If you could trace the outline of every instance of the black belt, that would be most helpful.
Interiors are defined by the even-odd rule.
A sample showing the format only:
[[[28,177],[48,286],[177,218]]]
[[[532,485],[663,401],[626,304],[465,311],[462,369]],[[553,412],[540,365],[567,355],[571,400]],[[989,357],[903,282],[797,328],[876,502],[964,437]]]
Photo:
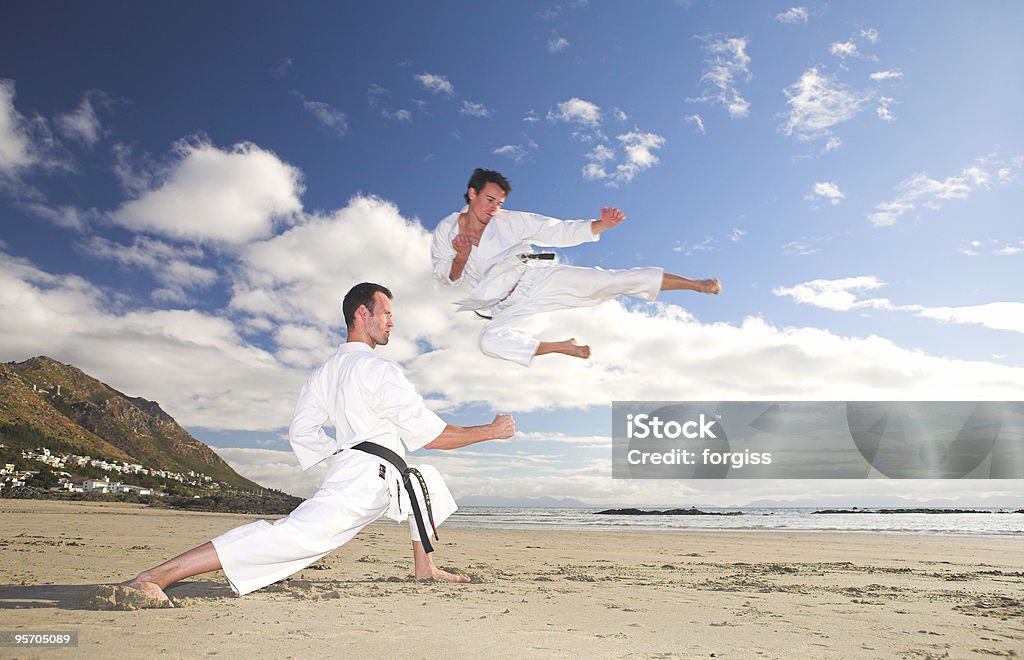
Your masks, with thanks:
[[[524,263],[530,260],[553,260],[557,257],[555,253],[526,253],[518,255],[518,258]]]
[[[412,476],[416,477],[420,484],[424,496],[427,513],[427,518],[433,531],[434,540],[439,540],[435,523],[433,518],[429,492],[423,476],[417,469],[409,467],[403,458],[393,451],[378,444],[364,441],[359,443],[351,448],[374,455],[386,461],[395,467],[402,475],[404,484],[409,496],[418,532],[425,551],[430,554],[434,551],[429,539],[421,510],[412,485]]]

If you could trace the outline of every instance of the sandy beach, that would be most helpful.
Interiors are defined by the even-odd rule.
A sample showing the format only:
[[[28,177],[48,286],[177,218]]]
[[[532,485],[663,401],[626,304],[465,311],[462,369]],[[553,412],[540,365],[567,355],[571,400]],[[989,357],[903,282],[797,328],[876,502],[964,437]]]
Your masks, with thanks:
[[[109,611],[90,609],[87,598],[96,584],[117,582],[256,516],[153,510],[134,505],[1,500],[0,632],[77,631],[77,648],[0,648],[2,658],[123,656],[128,657],[407,657],[544,656],[730,658],[771,657],[1011,657],[1024,655],[1024,542],[1021,538],[819,533],[574,532],[443,529],[436,564],[472,575],[471,585],[413,582],[407,528],[396,524],[373,524],[349,544],[290,579],[244,597],[234,597],[220,572],[195,578],[168,590],[176,608]]]

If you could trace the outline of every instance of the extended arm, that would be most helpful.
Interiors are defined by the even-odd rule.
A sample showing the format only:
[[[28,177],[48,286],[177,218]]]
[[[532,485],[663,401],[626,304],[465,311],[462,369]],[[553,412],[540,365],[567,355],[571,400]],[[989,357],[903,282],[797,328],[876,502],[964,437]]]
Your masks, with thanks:
[[[464,427],[448,424],[439,436],[424,447],[428,449],[434,449],[451,450],[488,440],[511,437],[515,432],[515,424],[511,415],[498,414],[491,423],[483,425]]]

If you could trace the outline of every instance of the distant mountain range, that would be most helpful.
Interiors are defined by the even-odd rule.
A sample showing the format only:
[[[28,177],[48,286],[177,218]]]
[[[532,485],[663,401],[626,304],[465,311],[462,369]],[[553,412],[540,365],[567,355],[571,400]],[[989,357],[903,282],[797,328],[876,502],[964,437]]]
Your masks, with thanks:
[[[0,363],[0,442],[14,448],[33,448],[37,446],[121,462],[138,463],[145,467],[185,473],[189,471],[199,472],[236,488],[256,489],[262,486],[239,475],[209,447],[194,438],[155,402],[125,395],[74,367],[41,355],[19,363]],[[45,443],[37,442],[41,436],[49,440]]]

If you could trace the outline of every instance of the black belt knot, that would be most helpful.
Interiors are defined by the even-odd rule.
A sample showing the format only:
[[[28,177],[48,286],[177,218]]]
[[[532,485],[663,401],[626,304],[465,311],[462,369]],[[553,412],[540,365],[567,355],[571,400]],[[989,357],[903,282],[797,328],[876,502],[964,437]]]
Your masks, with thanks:
[[[412,483],[413,476],[418,480],[424,497],[428,520],[432,529],[434,539],[439,540],[433,517],[429,492],[424,478],[417,468],[409,467],[403,458],[393,451],[375,443],[365,441],[353,446],[352,448],[374,455],[386,461],[395,467],[402,475],[404,485],[410,499],[416,524],[425,552],[432,553],[433,549]]]

